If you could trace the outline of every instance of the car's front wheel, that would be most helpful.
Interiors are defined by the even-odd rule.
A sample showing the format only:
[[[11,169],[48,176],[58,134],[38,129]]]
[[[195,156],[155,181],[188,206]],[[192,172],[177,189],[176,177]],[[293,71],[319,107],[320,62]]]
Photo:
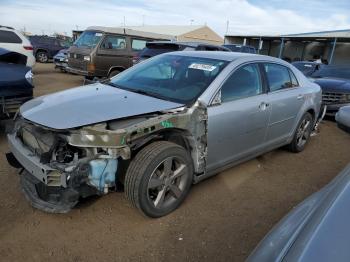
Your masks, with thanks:
[[[288,146],[290,151],[297,153],[303,151],[310,138],[311,133],[313,128],[313,118],[311,114],[307,112],[304,115],[298,124],[298,126],[296,130],[292,141]]]
[[[151,144],[142,149],[134,158],[131,162],[126,173],[124,185],[127,199],[136,207],[146,215],[152,217],[160,217],[168,214],[177,208],[183,201],[189,192],[193,178],[193,166],[191,158],[187,151],[182,147],[174,143],[163,141],[159,141]]]

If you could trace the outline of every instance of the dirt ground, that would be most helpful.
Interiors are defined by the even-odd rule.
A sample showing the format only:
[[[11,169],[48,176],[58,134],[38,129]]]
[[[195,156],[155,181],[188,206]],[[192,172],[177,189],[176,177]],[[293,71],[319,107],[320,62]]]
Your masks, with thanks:
[[[299,154],[293,154],[281,149],[272,152],[222,173],[193,187],[187,199],[180,208],[168,216],[158,219],[146,218],[128,204],[122,193],[115,193],[86,201],[67,214],[47,214],[32,208],[21,193],[17,171],[7,164],[4,153],[8,151],[5,135],[1,132],[0,141],[0,220],[0,261],[160,261],[243,261],[273,225],[302,200],[325,185],[343,169],[350,160],[350,136],[337,128],[334,122],[327,121],[322,124],[320,134],[312,138],[305,151]],[[54,71],[52,64],[38,64],[35,69],[36,96],[82,84],[82,78]]]

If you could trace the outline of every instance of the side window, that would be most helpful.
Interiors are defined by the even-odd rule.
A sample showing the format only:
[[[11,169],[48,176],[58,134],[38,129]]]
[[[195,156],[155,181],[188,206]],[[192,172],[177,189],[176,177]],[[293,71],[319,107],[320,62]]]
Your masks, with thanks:
[[[145,40],[133,39],[132,40],[132,50],[135,51],[140,51],[145,48],[146,44],[146,41]]]
[[[13,32],[11,31],[0,30],[0,42],[3,43],[15,43],[19,44],[23,42],[22,41],[20,37]]]
[[[103,49],[118,50],[118,49],[121,50],[126,48],[126,41],[124,37],[114,36],[106,36],[101,45],[102,50]]]
[[[260,73],[258,65],[254,64],[248,64],[250,65],[243,66],[235,71],[225,82],[221,88],[221,101],[224,102],[235,100],[242,98],[253,96],[257,95],[262,93],[262,85]]]
[[[286,67],[281,65],[275,64],[264,64],[264,68],[266,73],[269,86],[271,92],[287,88],[293,87],[292,81],[290,76],[289,69]]]
[[[289,71],[290,75],[293,88],[294,87],[298,87],[299,85],[299,84],[295,75],[290,69]]]

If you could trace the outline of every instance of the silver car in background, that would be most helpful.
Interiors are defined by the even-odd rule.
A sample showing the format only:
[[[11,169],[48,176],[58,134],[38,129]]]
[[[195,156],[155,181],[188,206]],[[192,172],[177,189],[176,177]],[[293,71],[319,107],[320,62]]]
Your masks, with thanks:
[[[350,193],[350,164],[344,170],[327,185],[319,191],[313,194],[297,206],[278,223],[263,239],[248,258],[246,262],[295,262],[293,261],[304,262],[315,261],[320,262],[337,261],[335,262],[349,261],[350,253],[349,245],[350,237],[350,229],[349,225],[350,213],[349,209]]]
[[[154,57],[119,74],[107,82],[81,87],[34,99],[23,105],[13,133],[8,135],[9,146],[12,152],[7,155],[9,163],[16,167],[22,167],[26,170],[21,176],[22,186],[27,197],[33,206],[49,212],[67,212],[78,202],[79,198],[95,194],[102,195],[115,190],[119,185],[123,187],[128,200],[145,215],[152,217],[160,217],[172,212],[181,204],[188,193],[192,183],[196,183],[232,166],[279,147],[287,145],[292,152],[299,152],[303,150],[317,121],[321,104],[321,91],[319,86],[311,82],[298,70],[288,63],[272,57],[240,53],[190,51],[169,53]]]

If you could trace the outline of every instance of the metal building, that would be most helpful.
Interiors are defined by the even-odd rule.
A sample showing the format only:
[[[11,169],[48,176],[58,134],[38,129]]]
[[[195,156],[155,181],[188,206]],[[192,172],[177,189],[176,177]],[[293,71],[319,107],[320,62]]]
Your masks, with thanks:
[[[291,61],[306,60],[312,60],[318,57],[330,64],[350,64],[350,29],[345,30],[327,31],[296,34],[274,36],[258,35],[225,35],[225,43],[230,43],[250,45],[255,47],[261,55],[262,54],[269,55],[286,59]]]
[[[224,39],[220,36],[214,31],[206,25],[147,25],[143,26],[127,26],[125,27],[134,30],[147,32],[152,33],[168,35],[172,36],[172,40],[179,41],[186,41],[203,42],[211,44],[220,45],[224,43]]]

